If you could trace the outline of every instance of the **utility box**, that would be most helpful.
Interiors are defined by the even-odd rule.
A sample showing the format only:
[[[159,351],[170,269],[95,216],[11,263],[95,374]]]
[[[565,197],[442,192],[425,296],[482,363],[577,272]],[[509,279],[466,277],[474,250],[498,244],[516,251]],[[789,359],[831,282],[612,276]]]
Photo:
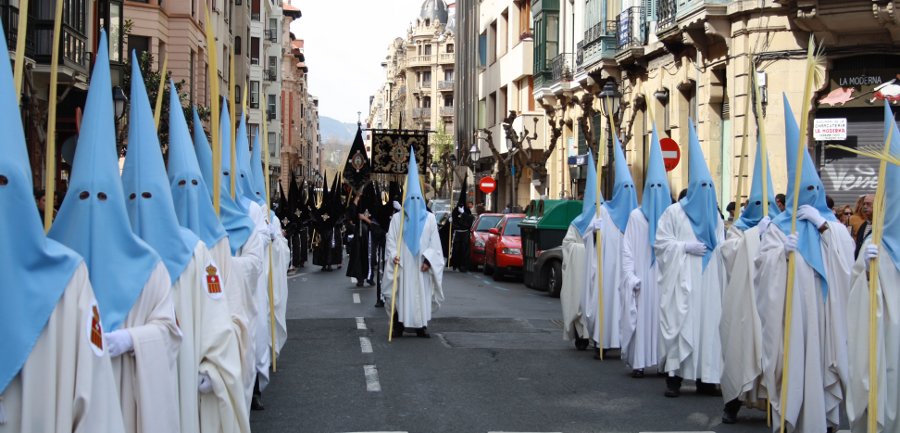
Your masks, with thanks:
[[[526,212],[526,218],[519,224],[523,248],[523,279],[526,286],[538,289],[546,289],[543,263],[539,260],[542,253],[547,250],[560,246],[570,224],[582,212],[582,200],[532,200]]]

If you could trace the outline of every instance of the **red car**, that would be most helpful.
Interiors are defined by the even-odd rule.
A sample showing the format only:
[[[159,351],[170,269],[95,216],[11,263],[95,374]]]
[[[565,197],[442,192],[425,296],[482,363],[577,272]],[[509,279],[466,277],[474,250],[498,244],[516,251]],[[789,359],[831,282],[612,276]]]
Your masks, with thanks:
[[[483,266],[485,262],[485,248],[489,235],[489,230],[497,225],[502,218],[504,214],[496,213],[483,213],[477,216],[470,230],[469,242],[470,258],[470,262],[473,270],[477,270],[478,266]]]
[[[487,275],[493,274],[494,281],[500,280],[506,273],[520,275],[523,269],[523,259],[519,223],[525,218],[525,214],[505,214],[494,228],[489,229],[489,235],[485,247],[485,259],[483,272]]]

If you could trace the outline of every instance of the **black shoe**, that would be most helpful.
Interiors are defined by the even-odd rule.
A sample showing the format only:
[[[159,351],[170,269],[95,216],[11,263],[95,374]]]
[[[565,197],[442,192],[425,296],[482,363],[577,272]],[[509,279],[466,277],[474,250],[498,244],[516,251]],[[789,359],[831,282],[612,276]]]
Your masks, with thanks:
[[[672,398],[676,398],[680,396],[680,390],[682,382],[682,378],[677,376],[671,377],[671,376],[666,378],[666,383],[667,389],[664,394],[667,397]]]
[[[632,372],[631,377],[634,378],[641,378],[645,377],[645,374],[644,369],[634,369]]]
[[[364,281],[370,286],[374,286],[375,284],[376,283],[372,280],[371,279]]]
[[[364,281],[360,280],[356,283],[356,287],[363,287],[363,282]]]
[[[430,338],[430,334],[427,333],[424,327],[416,330],[416,336],[420,338]]]
[[[384,301],[379,299],[380,300],[377,300],[374,306],[377,308],[384,308],[385,304]]]
[[[392,337],[395,338],[399,338],[403,336],[403,328],[397,328],[395,327],[392,333]]]
[[[259,395],[254,395],[252,396],[251,405],[251,410],[256,411],[260,411],[265,409],[262,403]]]
[[[698,394],[709,396],[722,396],[721,390],[719,388],[716,384],[707,383],[697,380],[696,383],[696,389]]]
[[[733,424],[737,423],[737,415],[740,409],[742,404],[740,400],[735,399],[726,403],[723,411],[722,420],[723,424]]]

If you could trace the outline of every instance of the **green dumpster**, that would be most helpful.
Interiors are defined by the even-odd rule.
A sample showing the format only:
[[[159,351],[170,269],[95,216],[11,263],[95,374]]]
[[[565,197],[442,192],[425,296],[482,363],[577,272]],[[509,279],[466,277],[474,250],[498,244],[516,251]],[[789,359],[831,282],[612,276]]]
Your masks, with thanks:
[[[536,261],[541,252],[561,245],[570,224],[581,212],[583,203],[579,200],[533,200],[529,205],[526,214],[526,218],[519,224],[523,249],[523,279],[526,286],[533,288],[537,278]]]

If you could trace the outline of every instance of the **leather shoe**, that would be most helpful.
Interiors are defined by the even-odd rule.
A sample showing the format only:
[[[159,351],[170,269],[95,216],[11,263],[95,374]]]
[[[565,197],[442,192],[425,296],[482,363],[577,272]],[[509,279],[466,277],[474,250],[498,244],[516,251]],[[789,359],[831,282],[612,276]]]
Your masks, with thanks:
[[[261,402],[260,396],[256,395],[252,395],[251,406],[251,410],[256,411],[260,411],[265,409],[262,403]]]

